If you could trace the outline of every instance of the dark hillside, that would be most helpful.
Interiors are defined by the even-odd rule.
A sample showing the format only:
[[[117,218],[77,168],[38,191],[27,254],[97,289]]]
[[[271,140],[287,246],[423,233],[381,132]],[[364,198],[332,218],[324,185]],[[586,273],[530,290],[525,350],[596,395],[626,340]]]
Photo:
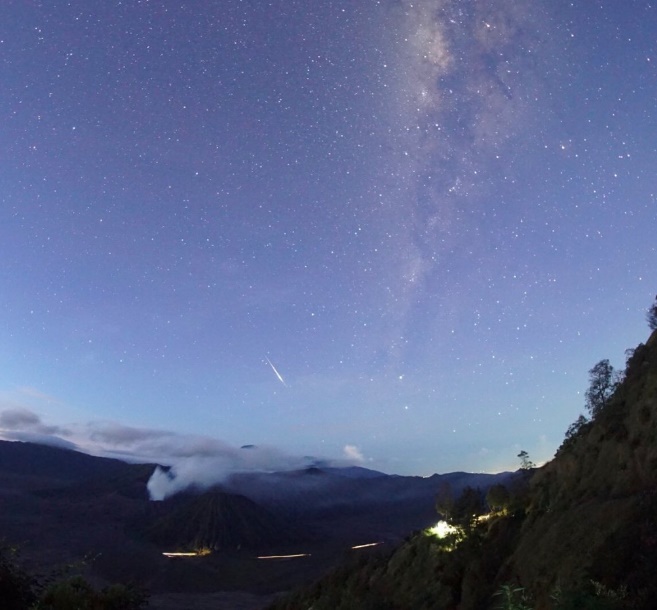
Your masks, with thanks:
[[[535,474],[531,482],[531,501],[520,541],[505,569],[533,591],[538,603],[547,608],[550,591],[556,588],[567,589],[577,588],[587,579],[601,583],[609,590],[619,590],[624,587],[642,598],[648,595],[657,600],[657,589],[653,583],[654,570],[657,566],[657,403],[657,333],[653,333],[646,345],[639,345],[628,363],[625,379],[594,422],[569,444],[560,450],[556,458]]]
[[[451,522],[460,529],[443,537],[425,532],[418,533],[388,556],[357,557],[310,588],[278,601],[271,608],[282,610],[311,607],[315,610],[408,610],[462,609],[473,610],[500,608],[520,610],[633,609],[653,610],[657,596],[657,361],[657,331],[645,343],[636,347],[621,381],[593,419],[567,440],[550,463],[539,469],[525,471],[525,478],[508,487],[508,500],[485,520],[475,520],[473,510],[451,514]]]
[[[120,476],[130,470],[131,465],[119,460],[92,456],[78,451],[27,442],[14,441],[16,442],[0,442],[0,476],[23,477],[35,477],[50,481],[62,481],[71,482],[103,477]]]

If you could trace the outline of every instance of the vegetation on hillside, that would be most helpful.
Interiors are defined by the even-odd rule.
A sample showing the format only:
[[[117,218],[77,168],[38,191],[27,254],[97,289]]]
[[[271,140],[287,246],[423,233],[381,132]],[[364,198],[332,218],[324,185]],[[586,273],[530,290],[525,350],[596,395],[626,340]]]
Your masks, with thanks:
[[[445,526],[415,534],[390,554],[357,556],[311,587],[276,601],[272,610],[310,608],[314,610],[499,609],[511,610],[652,609],[657,598],[657,582],[654,578],[657,561],[657,300],[648,313],[649,326],[654,331],[646,344],[629,351],[625,370],[619,373],[604,359],[591,368],[585,405],[590,417],[582,415],[566,430],[566,436],[554,459],[541,468],[535,468],[526,452],[520,452],[521,468],[513,486],[493,485],[485,496],[477,490],[467,488],[457,499],[445,488],[437,496],[437,507]]]
[[[138,610],[148,604],[148,597],[143,591],[131,585],[115,584],[99,589],[92,586],[82,575],[69,572],[44,578],[39,578],[25,570],[19,563],[16,549],[3,545],[0,549],[0,600],[2,610]]]
[[[654,303],[651,306],[648,311],[646,315],[647,320],[649,327],[652,331],[657,330],[657,296]]]

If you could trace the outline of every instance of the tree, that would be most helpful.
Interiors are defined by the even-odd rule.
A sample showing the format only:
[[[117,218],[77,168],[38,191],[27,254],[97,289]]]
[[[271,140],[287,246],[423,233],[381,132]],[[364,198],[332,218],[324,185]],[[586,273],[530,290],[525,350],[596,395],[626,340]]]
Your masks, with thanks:
[[[575,441],[582,433],[585,428],[591,421],[583,415],[580,414],[578,418],[572,423],[571,423],[566,432],[564,440],[557,451],[559,453],[572,446]]]
[[[618,384],[616,375],[613,368],[607,359],[603,359],[596,364],[589,372],[590,385],[585,395],[586,399],[586,407],[590,414],[592,419],[596,417],[601,412],[616,389]]]
[[[589,420],[585,416],[580,414],[577,420],[570,425],[567,430],[564,438],[568,441],[578,436],[582,429]]]
[[[500,483],[491,486],[488,491],[486,497],[486,501],[491,511],[496,512],[502,512],[509,508],[510,500],[510,494],[505,485]]]
[[[461,526],[466,534],[472,531],[477,521],[477,517],[484,513],[482,495],[479,489],[475,489],[469,486],[466,486],[454,504],[453,512],[451,518],[450,525]]]
[[[536,466],[529,458],[528,452],[524,450],[521,450],[517,457],[521,459],[521,470],[529,470],[535,468]]]
[[[436,500],[436,508],[446,522],[450,525],[461,528],[466,534],[470,532],[476,523],[477,517],[483,513],[483,500],[481,491],[467,485],[456,499],[449,483],[444,483],[439,489]]]
[[[448,481],[441,484],[437,494],[435,506],[438,513],[448,522],[450,522],[454,509],[455,499],[451,486]]]
[[[655,301],[649,309],[646,316],[648,322],[649,328],[653,331],[657,330],[657,295]]]

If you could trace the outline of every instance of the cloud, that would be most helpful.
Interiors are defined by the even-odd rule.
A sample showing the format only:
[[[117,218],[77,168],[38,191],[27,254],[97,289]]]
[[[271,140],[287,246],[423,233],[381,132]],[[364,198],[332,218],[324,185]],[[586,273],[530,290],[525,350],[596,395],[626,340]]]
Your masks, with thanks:
[[[348,444],[344,447],[343,452],[346,459],[350,461],[361,463],[365,461],[363,454],[357,446]]]
[[[17,431],[26,432],[42,435],[57,435],[65,432],[65,430],[57,426],[49,426],[45,425],[37,414],[27,408],[20,406],[10,407],[0,411],[0,430],[10,433]]]
[[[132,461],[159,463],[167,468],[157,467],[147,486],[152,499],[159,500],[190,487],[207,488],[224,480],[230,473],[240,471],[281,471],[306,467],[314,462],[312,458],[289,455],[273,447],[251,445],[243,447],[237,447],[215,438],[199,435],[186,435],[164,430],[131,427],[113,422],[93,422],[87,425],[88,437],[97,447],[101,445],[103,454]]]
[[[80,448],[74,443],[60,437],[46,434],[22,431],[12,431],[8,432],[0,430],[0,438],[11,441],[15,441],[26,442],[56,447],[63,449],[78,451]]]
[[[16,388],[19,395],[33,399],[50,403],[54,403],[56,404],[60,402],[52,396],[45,393],[37,389],[30,386],[23,386]]]
[[[90,439],[96,442],[117,446],[131,447],[138,446],[143,443],[149,444],[156,442],[175,436],[175,434],[171,432],[153,429],[129,427],[115,422],[95,422],[88,425]]]
[[[31,442],[77,450],[98,456],[115,458],[130,462],[159,464],[147,485],[152,500],[159,500],[190,487],[205,488],[218,484],[233,472],[256,471],[281,471],[305,468],[318,462],[314,457],[290,455],[273,447],[252,445],[237,447],[218,439],[200,435],[187,435],[165,430],[133,427],[114,422],[90,422],[86,424],[76,424],[66,427],[46,425],[36,412],[21,406],[12,405],[0,411],[0,439]],[[348,446],[344,452],[350,459],[360,461],[362,457],[356,447]]]
[[[10,429],[35,426],[40,425],[40,418],[32,412],[24,408],[17,408],[13,409],[7,409],[0,413],[0,427]]]
[[[305,468],[317,462],[313,458],[292,456],[270,447],[260,447],[236,448],[212,439],[207,439],[208,443],[204,452],[197,454],[193,453],[194,438],[181,437],[181,441],[190,440],[192,444],[184,457],[172,456],[168,461],[174,465],[169,469],[157,467],[147,484],[151,499],[160,500],[188,488],[207,488],[219,483],[233,472],[258,471],[281,471]],[[217,444],[215,453],[208,451],[213,442]]]

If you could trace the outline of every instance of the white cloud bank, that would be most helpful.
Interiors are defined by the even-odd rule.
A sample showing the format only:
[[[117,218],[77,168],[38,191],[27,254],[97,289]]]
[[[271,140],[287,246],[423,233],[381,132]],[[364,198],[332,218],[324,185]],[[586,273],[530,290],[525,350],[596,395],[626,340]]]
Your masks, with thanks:
[[[66,427],[46,425],[37,413],[22,406],[5,403],[0,405],[0,438],[7,440],[27,441],[76,450],[98,456],[115,458],[130,462],[159,464],[147,484],[151,499],[160,500],[190,487],[206,488],[219,483],[233,472],[256,471],[278,471],[299,469],[318,463],[340,465],[362,463],[363,455],[355,445],[347,445],[344,449],[344,460],[320,460],[306,456],[293,456],[273,447],[248,445],[239,448],[209,436],[182,434],[165,430],[132,427],[113,422],[91,422],[83,425],[75,424]]]

